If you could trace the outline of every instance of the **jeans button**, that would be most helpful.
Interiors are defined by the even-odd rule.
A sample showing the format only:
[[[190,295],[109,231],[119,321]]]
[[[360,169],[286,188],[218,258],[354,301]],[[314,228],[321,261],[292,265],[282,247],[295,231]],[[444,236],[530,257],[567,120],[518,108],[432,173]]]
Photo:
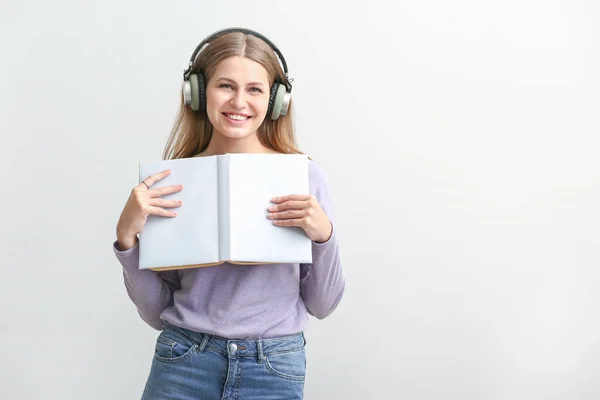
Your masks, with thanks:
[[[238,347],[235,343],[231,343],[229,347],[231,352],[231,353],[235,353],[237,351]]]

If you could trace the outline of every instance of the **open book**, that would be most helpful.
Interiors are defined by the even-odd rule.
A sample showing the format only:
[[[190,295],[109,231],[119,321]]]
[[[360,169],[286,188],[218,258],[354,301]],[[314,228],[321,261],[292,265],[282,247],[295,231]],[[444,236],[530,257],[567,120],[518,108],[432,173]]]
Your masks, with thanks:
[[[272,197],[294,194],[309,194],[308,156],[298,154],[259,154],[237,153],[230,154],[139,163],[139,183],[150,175],[171,168],[171,174],[152,185],[152,189],[182,183],[184,188],[178,192],[161,196],[165,199],[180,199],[183,203],[178,207],[165,209],[176,211],[177,217],[150,215],[143,230],[139,234],[139,269],[166,270],[211,266],[227,262],[243,264],[290,263],[312,263],[312,242],[301,227],[288,227],[276,226],[267,216]]]

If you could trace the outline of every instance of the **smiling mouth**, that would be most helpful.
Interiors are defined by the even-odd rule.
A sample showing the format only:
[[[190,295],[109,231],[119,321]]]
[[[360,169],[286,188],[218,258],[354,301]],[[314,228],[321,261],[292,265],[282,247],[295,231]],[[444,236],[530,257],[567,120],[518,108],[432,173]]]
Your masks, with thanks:
[[[233,121],[244,121],[248,120],[253,117],[250,116],[238,114],[221,113],[229,119]]]

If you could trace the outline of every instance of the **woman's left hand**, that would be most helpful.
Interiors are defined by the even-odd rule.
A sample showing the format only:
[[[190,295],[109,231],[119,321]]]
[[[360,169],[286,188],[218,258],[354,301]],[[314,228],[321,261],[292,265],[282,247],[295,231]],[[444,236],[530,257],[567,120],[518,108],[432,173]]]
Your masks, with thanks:
[[[274,220],[273,223],[278,226],[298,226],[304,229],[309,238],[314,242],[321,243],[328,241],[332,233],[332,225],[329,219],[321,207],[318,201],[314,195],[303,195],[293,194],[271,199],[274,205],[268,208],[269,213],[268,218]]]

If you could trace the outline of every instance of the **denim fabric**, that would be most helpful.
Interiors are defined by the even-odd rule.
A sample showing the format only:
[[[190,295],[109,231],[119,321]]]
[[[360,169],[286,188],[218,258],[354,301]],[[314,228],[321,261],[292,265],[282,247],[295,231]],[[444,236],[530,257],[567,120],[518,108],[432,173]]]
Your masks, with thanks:
[[[231,340],[188,330],[165,322],[165,327],[156,340],[155,351],[149,376],[141,400],[188,400],[192,399],[213,400],[244,400],[261,399],[294,400],[303,398],[306,363],[304,333],[290,336],[253,341]]]

